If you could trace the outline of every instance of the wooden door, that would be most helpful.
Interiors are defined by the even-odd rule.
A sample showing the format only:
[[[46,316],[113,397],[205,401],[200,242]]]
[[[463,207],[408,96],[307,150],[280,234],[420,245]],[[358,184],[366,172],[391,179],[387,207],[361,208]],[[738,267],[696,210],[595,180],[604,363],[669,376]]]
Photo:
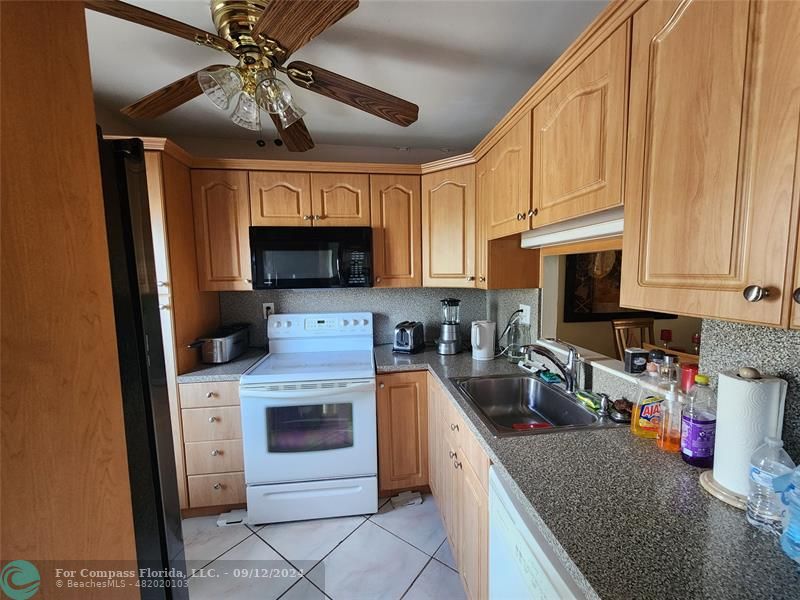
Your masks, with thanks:
[[[428,287],[464,287],[471,288],[475,286],[475,165],[467,165],[422,176],[422,222],[423,286]]]
[[[382,491],[392,491],[422,487],[428,484],[428,448],[427,371],[417,371],[379,376],[377,400],[379,474],[379,486]]]
[[[531,195],[531,164],[530,160],[531,120],[530,113],[526,112],[522,118],[489,151],[485,157],[485,188],[486,197],[484,217],[487,229],[486,234],[488,240],[529,230],[530,225]]]
[[[251,224],[255,226],[311,226],[312,220],[311,193],[311,179],[309,173],[257,171],[249,171],[250,208]]]
[[[416,176],[372,175],[370,179],[370,194],[371,220],[373,236],[373,264],[375,287],[418,287],[422,286],[421,265],[422,260],[421,239],[421,201],[420,178]]]
[[[626,23],[616,31],[561,82],[533,110],[532,166],[533,180],[532,204],[533,208],[532,226],[537,227],[623,204],[622,192],[628,89],[628,64],[629,28]]]
[[[476,237],[475,264],[476,279],[475,286],[480,289],[488,290],[488,242],[487,205],[491,201],[488,168],[490,158],[488,154],[477,162],[475,183],[476,195],[476,224],[475,233]]]
[[[458,539],[462,540],[458,552],[458,562],[459,572],[469,599],[481,600],[487,597],[488,589],[488,548],[489,544],[488,533],[488,494],[468,460],[463,459],[458,462],[459,482],[459,530]]]
[[[318,226],[370,226],[369,176],[365,174],[319,173],[312,173],[311,177],[313,225]]]
[[[791,290],[783,290],[791,239],[792,194],[800,107],[800,2],[682,1],[649,2],[633,16],[630,108],[621,301],[622,306],[772,325],[782,323],[782,304]],[[759,302],[749,303],[743,297],[744,287],[758,284],[770,294]]]
[[[194,170],[192,174],[192,189],[200,289],[206,291],[239,290],[252,290],[249,238],[250,208],[248,194],[248,178],[246,172],[231,170]]]

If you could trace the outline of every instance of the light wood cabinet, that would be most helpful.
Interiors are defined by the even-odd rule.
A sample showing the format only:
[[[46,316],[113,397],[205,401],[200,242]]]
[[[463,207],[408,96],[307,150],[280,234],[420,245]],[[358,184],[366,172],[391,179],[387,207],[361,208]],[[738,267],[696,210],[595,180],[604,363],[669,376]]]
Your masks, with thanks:
[[[239,382],[238,381],[219,381],[192,383],[184,383],[180,385],[180,399],[182,408],[198,408],[228,406],[232,406],[239,405]]]
[[[249,171],[249,189],[251,224],[255,226],[311,226],[313,213],[311,199],[311,177],[309,173],[258,171]]]
[[[486,599],[488,592],[488,549],[489,545],[488,532],[488,492],[479,475],[468,460],[458,461],[460,474],[459,481],[459,528],[458,539],[470,542],[459,544],[459,572],[468,598],[478,600]],[[488,469],[485,474],[488,478]]]
[[[522,118],[495,144],[481,160],[481,167],[478,172],[479,184],[483,189],[484,205],[482,217],[486,228],[486,239],[494,239],[529,230],[531,203],[531,164],[530,159],[531,123],[530,113],[526,112]]]
[[[800,240],[798,240],[798,250],[795,265],[795,270],[793,284],[791,290],[791,298],[790,327],[793,329],[800,329]]]
[[[428,430],[427,375],[426,371],[417,371],[378,376],[377,411],[378,431],[379,489],[386,492],[423,487],[428,484]]]
[[[630,103],[621,302],[622,306],[772,325],[787,321],[791,290],[783,287],[792,249],[793,227],[791,220],[800,110],[800,3],[791,2],[738,1],[684,2],[677,1],[647,2],[633,17]],[[756,284],[770,293],[759,302],[747,302],[743,296],[744,287]]]
[[[185,442],[210,441],[236,439],[241,439],[242,435],[241,428],[241,414],[239,406],[229,407],[182,409],[182,419]]]
[[[192,442],[186,444],[185,448],[186,466],[187,475],[208,474],[243,471],[243,445],[242,440],[222,440],[218,441]]]
[[[420,178],[416,176],[370,175],[370,201],[373,238],[373,266],[375,287],[420,287],[422,283],[421,197]]]
[[[619,28],[555,87],[533,110],[532,159],[532,203],[533,209],[532,226],[536,227],[623,204],[623,179],[628,87],[628,24]]]
[[[474,164],[422,175],[422,254],[423,258],[422,279],[424,287],[475,287],[475,173]]]
[[[237,290],[252,290],[252,282],[249,242],[250,208],[247,172],[231,170],[193,170],[192,175],[192,192],[194,208],[195,233],[200,289],[208,291]]]
[[[243,471],[238,473],[228,473],[188,476],[189,499],[192,507],[201,507],[243,504],[246,500],[244,477]]]
[[[317,227],[326,226],[370,226],[369,176],[365,174],[327,173],[311,173],[313,225]]]

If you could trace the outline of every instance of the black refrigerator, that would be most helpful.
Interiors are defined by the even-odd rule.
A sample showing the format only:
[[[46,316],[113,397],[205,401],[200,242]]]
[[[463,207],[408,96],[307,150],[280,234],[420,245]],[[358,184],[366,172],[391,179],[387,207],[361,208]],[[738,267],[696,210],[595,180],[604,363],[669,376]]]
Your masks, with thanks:
[[[147,599],[189,599],[185,583],[186,571],[164,356],[157,291],[143,144],[140,139],[104,140],[98,127],[98,139],[105,210],[124,416],[138,567],[160,575],[145,578],[149,584],[141,587],[141,597]]]

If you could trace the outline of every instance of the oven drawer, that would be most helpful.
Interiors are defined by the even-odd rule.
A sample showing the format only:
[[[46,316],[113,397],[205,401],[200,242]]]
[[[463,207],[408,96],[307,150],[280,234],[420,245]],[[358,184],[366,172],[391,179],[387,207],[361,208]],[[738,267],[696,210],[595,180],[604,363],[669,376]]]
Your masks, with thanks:
[[[194,475],[243,471],[243,448],[241,439],[221,441],[191,442],[185,444],[185,455],[187,475]]]
[[[238,381],[221,381],[217,382],[189,383],[179,384],[179,391],[181,406],[183,408],[195,408],[239,405],[239,385]]]
[[[193,442],[238,439],[242,438],[241,425],[241,415],[239,405],[214,408],[202,408],[182,409],[182,415],[184,438],[184,442]]]
[[[234,504],[244,504],[246,498],[243,472],[233,473],[198,475],[188,477],[189,502],[191,508],[210,506]]]

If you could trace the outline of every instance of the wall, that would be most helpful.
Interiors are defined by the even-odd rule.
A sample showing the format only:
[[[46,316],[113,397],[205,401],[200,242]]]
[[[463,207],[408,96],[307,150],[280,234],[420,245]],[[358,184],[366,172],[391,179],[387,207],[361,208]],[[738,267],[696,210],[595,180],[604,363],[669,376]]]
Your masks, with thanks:
[[[251,322],[251,346],[264,346],[264,321],[262,317],[262,302],[274,302],[277,313],[334,312],[372,312],[375,316],[375,344],[392,343],[394,326],[402,320],[418,320],[424,323],[426,341],[433,342],[438,335],[441,322],[441,299],[447,297],[462,299],[461,310],[462,334],[467,341],[470,321],[486,319],[486,304],[485,291],[470,289],[437,289],[423,288],[391,289],[371,288],[367,289],[352,288],[348,289],[279,290],[245,292],[221,292],[220,297],[222,323]]]
[[[74,2],[0,2],[2,168],[2,346],[0,366],[2,385],[2,417],[0,423],[2,474],[0,546],[4,560],[25,558],[38,564],[43,579],[40,597],[64,597],[54,589],[43,560],[132,560],[136,557],[103,197],[101,185],[83,4]],[[107,589],[81,589],[81,598],[108,598]],[[114,590],[114,598],[140,598],[137,588]],[[125,567],[107,562],[100,568],[117,569]]]

